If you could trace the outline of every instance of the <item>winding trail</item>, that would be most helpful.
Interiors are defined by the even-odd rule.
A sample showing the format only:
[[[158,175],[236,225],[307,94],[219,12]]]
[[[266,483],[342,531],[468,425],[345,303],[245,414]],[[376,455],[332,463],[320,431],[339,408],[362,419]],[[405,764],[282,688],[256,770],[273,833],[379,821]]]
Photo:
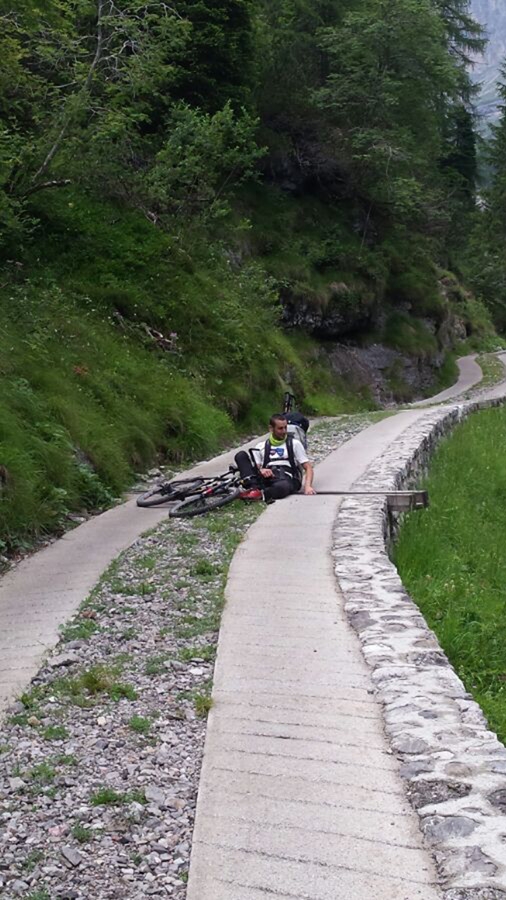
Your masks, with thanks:
[[[374,894],[378,900],[436,900],[440,895],[431,858],[422,844],[417,818],[407,802],[395,759],[385,738],[379,705],[356,637],[347,622],[332,565],[332,531],[340,501],[337,497],[294,497],[266,509],[237,552],[230,571],[214,681],[214,705],[209,718],[188,887],[188,900],[364,900]],[[75,612],[109,563],[142,533],[165,518],[165,508],[139,512],[134,498],[73,530],[51,546],[20,563],[0,580],[0,713],[39,670],[44,654],[57,643],[59,626]],[[318,466],[317,487],[346,491],[406,429],[426,416],[428,410],[412,408],[382,421],[356,436]],[[461,377],[454,387],[422,403],[429,404],[460,395],[477,382],[477,364],[470,356],[461,361]],[[214,474],[230,464],[235,450],[196,466],[189,474]]]
[[[476,354],[472,354],[458,359],[457,363],[459,371],[459,377],[455,384],[432,397],[423,399],[409,404],[410,408],[424,407],[450,400],[460,396],[467,391],[476,385],[482,380],[483,376],[482,370],[476,360]]]

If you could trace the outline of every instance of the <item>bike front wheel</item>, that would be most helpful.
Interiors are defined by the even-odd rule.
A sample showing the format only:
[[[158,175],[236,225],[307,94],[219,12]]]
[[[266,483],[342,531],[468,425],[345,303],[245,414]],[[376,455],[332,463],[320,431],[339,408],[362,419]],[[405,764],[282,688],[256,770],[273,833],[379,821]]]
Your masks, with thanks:
[[[231,487],[227,488],[222,488],[216,493],[204,494],[204,493],[189,497],[176,504],[169,512],[169,517],[191,517],[204,514],[227,504],[238,498],[242,491],[241,487]]]
[[[145,508],[152,507],[165,503],[182,500],[200,488],[204,482],[204,478],[195,478],[191,479],[183,479],[168,483],[163,483],[155,485],[136,499],[137,506]]]

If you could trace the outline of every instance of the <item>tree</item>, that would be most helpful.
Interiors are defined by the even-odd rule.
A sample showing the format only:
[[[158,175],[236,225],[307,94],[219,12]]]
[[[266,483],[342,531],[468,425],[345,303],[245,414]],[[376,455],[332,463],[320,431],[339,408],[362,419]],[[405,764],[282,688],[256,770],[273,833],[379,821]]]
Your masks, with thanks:
[[[329,58],[329,72],[325,86],[316,92],[316,100],[321,110],[332,120],[343,154],[349,158],[357,191],[369,198],[373,207],[411,222],[438,218],[441,206],[434,180],[434,172],[441,148],[441,132],[447,100],[458,93],[458,78],[444,45],[444,26],[429,0],[368,0],[346,15],[341,26],[323,30],[320,43]]]
[[[462,197],[472,202],[474,201],[477,176],[476,136],[472,113],[464,104],[459,103],[449,109],[446,119],[444,136],[443,155],[441,162],[442,168],[451,176],[457,176],[456,188]]]
[[[321,28],[337,25],[351,0],[344,0],[340,3],[333,0],[261,0],[259,7],[258,32],[260,64],[258,98],[260,113],[266,121],[273,122],[280,116],[285,123],[288,118],[304,118],[307,114],[314,115],[314,106],[311,96],[312,91],[323,84],[326,73],[325,57],[319,45],[318,34]]]
[[[500,100],[500,117],[498,123],[492,127],[492,136],[487,149],[487,158],[490,165],[492,176],[491,185],[483,192],[479,208],[476,212],[474,226],[470,239],[465,265],[466,274],[474,290],[490,309],[497,328],[503,332],[506,328],[506,261],[504,250],[506,235],[506,60],[504,61],[498,86]]]
[[[200,215],[226,183],[230,189],[233,175],[239,181],[258,153],[254,138],[254,121],[231,102],[235,84],[237,101],[246,78],[240,63],[250,51],[250,0],[228,0],[219,6],[183,0],[172,6],[145,0],[60,0],[44,7],[40,17],[18,0],[19,9],[1,21],[0,45],[6,65],[0,85],[0,107],[6,114],[0,154],[0,216],[5,228],[13,229],[22,223],[24,209],[34,193],[75,183],[87,184],[139,206],[154,222],[177,210]],[[201,103],[201,112],[192,119],[198,126],[193,143],[182,140],[183,120],[191,118],[191,107],[179,99],[186,92]],[[197,159],[199,151],[212,158],[209,142],[214,139],[221,152],[223,165],[206,166],[206,158]],[[167,190],[169,171],[182,177],[169,198]],[[191,181],[199,167],[198,189]],[[200,28],[205,13],[209,27]]]
[[[470,14],[470,0],[433,0],[434,7],[438,11],[445,25],[446,45],[453,58],[464,67],[468,66],[472,61],[473,56],[483,51],[486,42],[484,29]]]

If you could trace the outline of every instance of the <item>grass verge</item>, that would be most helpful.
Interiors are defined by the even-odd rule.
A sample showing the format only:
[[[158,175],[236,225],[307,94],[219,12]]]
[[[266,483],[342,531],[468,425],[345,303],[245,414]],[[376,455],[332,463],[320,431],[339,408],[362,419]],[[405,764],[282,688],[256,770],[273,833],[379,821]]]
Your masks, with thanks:
[[[505,367],[495,354],[491,353],[483,353],[478,356],[477,361],[481,368],[483,373],[483,379],[479,386],[486,387],[498,383],[504,380],[506,376]]]
[[[395,560],[404,584],[419,607],[465,685],[485,712],[491,727],[506,742],[506,645],[503,637],[506,624],[506,557],[503,550],[506,528],[506,469],[504,463],[504,447],[506,443],[506,409],[493,409],[484,411],[468,419],[442,444],[435,456],[425,486],[429,491],[432,505],[426,510],[409,516],[404,523],[395,551]]]

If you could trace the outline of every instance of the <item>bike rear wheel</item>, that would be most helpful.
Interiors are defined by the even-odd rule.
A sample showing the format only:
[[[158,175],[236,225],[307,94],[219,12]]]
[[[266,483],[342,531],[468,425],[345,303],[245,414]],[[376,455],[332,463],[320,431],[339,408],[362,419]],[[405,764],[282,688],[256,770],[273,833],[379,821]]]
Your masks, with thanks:
[[[164,503],[182,500],[201,487],[204,482],[204,478],[195,478],[191,479],[182,479],[177,481],[161,483],[155,485],[136,499],[137,506],[145,508],[160,505]]]
[[[204,514],[227,504],[238,498],[243,489],[237,486],[221,487],[218,492],[208,494],[202,493],[183,500],[172,508],[169,513],[169,517],[191,517]]]

